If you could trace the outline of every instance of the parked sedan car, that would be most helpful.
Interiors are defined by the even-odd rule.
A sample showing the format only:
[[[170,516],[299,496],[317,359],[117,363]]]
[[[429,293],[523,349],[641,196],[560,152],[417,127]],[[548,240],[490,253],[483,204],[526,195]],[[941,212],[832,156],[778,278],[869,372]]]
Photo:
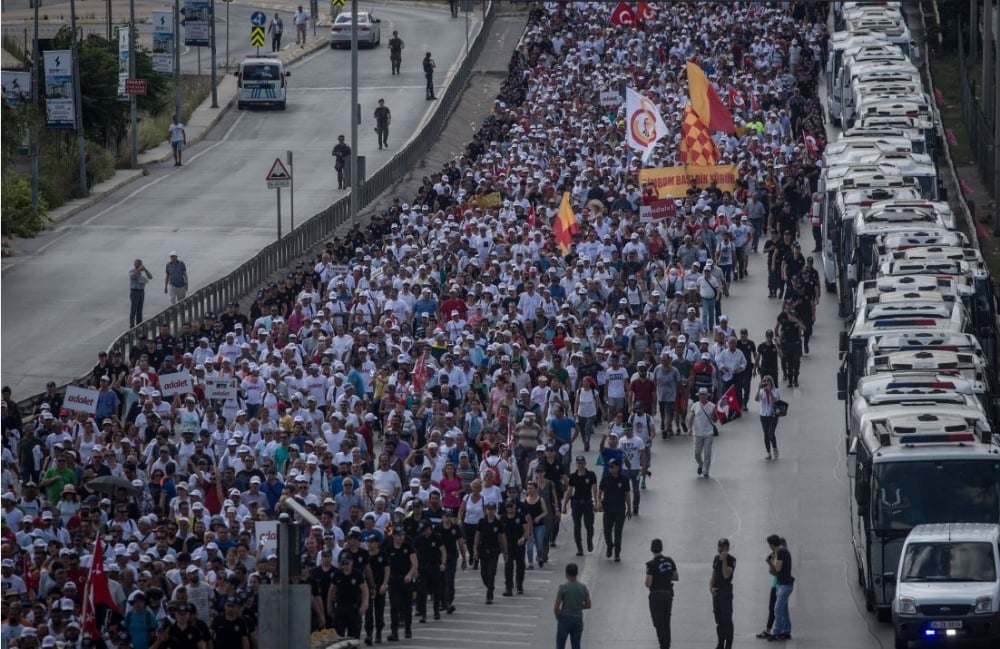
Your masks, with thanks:
[[[380,43],[381,28],[379,19],[369,12],[358,12],[358,40],[359,46],[377,47]],[[330,48],[342,47],[349,48],[351,43],[352,17],[350,12],[338,14],[330,30]]]

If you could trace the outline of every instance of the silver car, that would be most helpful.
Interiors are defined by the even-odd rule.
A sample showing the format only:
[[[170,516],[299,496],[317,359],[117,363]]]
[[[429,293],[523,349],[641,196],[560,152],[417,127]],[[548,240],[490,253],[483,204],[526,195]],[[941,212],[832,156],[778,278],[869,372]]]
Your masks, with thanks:
[[[381,30],[379,19],[369,12],[358,12],[358,19],[357,36],[359,47],[366,46],[373,48],[379,46]],[[330,36],[330,45],[332,49],[341,46],[350,49],[352,26],[352,17],[350,11],[338,15],[331,27]]]

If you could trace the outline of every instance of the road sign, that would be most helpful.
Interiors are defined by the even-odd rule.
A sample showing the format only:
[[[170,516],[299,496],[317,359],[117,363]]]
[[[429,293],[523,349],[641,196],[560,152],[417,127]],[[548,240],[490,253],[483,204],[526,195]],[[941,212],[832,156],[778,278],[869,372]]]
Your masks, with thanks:
[[[250,46],[259,48],[264,46],[265,38],[265,32],[264,27],[255,26],[251,27],[250,42]]]
[[[267,17],[265,13],[261,11],[254,11],[251,15],[251,25],[255,27],[262,27],[266,26],[267,21]]]
[[[125,80],[125,91],[127,95],[147,95],[147,79],[130,78]]]
[[[291,186],[292,176],[280,158],[276,158],[266,178],[268,189],[282,188],[286,188]]]
[[[331,0],[331,4],[336,7],[341,8],[346,4],[346,0]]]

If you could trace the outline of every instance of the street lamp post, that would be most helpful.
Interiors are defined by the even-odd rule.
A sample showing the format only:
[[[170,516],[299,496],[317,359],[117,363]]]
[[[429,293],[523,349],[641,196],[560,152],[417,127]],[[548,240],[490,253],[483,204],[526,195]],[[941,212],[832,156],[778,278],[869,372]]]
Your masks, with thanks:
[[[70,0],[72,40],[71,46],[73,62],[74,92],[74,106],[77,136],[79,164],[78,168],[80,191],[80,197],[86,197],[89,193],[86,174],[86,161],[85,140],[82,115],[82,97],[80,77],[78,38],[76,24],[75,0]]]
[[[359,194],[360,184],[358,176],[358,122],[360,118],[358,102],[358,0],[352,0],[351,13],[352,17],[351,40],[351,145],[350,168],[351,179],[350,196],[350,206],[353,224],[359,223]]]
[[[180,80],[180,54],[181,40],[180,36],[181,20],[181,16],[179,0],[174,0],[175,21],[174,56],[175,110],[178,121],[183,120],[182,109],[182,94]]]
[[[135,170],[138,166],[137,111],[137,97],[134,93],[129,95],[130,113],[130,167]],[[137,32],[135,24],[135,0],[130,0],[129,7],[130,16],[129,21],[129,79],[135,79],[136,75],[136,58]]]
[[[215,0],[211,0],[210,10],[211,16],[211,95],[212,100],[211,108],[218,108],[217,77],[217,58],[216,35],[216,27]]]
[[[39,146],[40,130],[38,124],[39,115],[42,106],[41,99],[41,91],[42,87],[39,60],[41,53],[39,49],[39,12],[41,0],[34,0],[34,37],[32,53],[32,97],[34,105],[39,112],[32,121],[31,126],[31,189],[32,211],[34,215],[38,216],[39,206]]]

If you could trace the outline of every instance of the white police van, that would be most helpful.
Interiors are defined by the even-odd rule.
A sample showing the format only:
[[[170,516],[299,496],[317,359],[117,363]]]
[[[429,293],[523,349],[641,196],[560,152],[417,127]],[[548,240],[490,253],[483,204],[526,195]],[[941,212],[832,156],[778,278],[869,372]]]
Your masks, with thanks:
[[[286,78],[291,75],[284,67],[283,63],[277,55],[261,55],[244,58],[235,74],[238,85],[237,105],[238,110],[253,106],[275,106],[283,111],[286,106],[287,84]]]

